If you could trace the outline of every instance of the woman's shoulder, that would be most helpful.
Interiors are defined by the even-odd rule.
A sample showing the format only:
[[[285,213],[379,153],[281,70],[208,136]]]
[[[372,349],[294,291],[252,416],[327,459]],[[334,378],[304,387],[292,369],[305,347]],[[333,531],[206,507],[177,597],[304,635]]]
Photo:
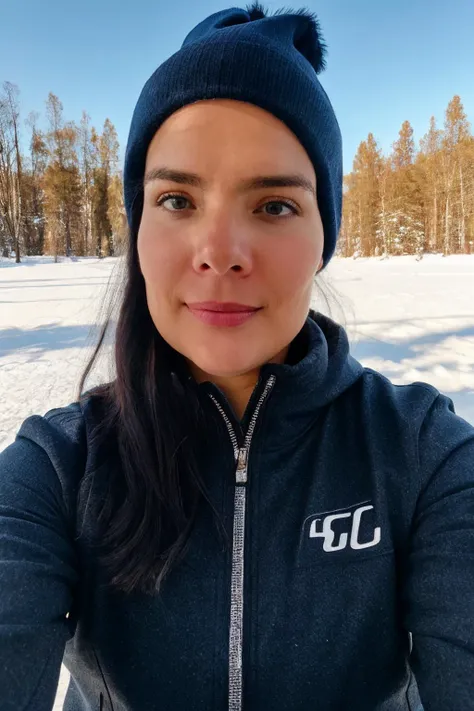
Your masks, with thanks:
[[[77,492],[84,471],[85,447],[83,420],[79,403],[72,403],[66,407],[56,408],[43,415],[31,415],[24,420],[16,434],[15,440],[0,453],[0,497],[8,509],[18,512],[18,518],[22,517],[25,511],[33,512],[41,509],[47,500],[50,512],[63,510],[66,514],[73,514]]]
[[[407,409],[412,412],[418,410],[425,411],[431,407],[440,397],[445,399],[452,405],[452,400],[443,394],[435,387],[427,382],[417,381],[403,384],[395,383],[384,374],[371,368],[364,367],[360,381],[363,393],[375,404],[383,406],[391,405],[396,408]]]
[[[21,425],[17,434],[17,439],[26,438],[48,451],[51,447],[72,448],[84,445],[85,426],[84,415],[80,401],[75,401],[65,406],[57,407],[49,410],[43,415],[35,414],[26,418]]]
[[[87,448],[88,440],[106,416],[109,388],[109,384],[92,389],[81,396],[80,399],[63,406],[59,406],[49,410],[43,415],[32,415],[25,419],[18,432],[17,438],[28,438],[48,451],[52,446],[66,450],[70,449]]]
[[[406,420],[413,426],[417,424],[420,425],[428,419],[443,419],[457,424],[467,432],[474,433],[474,427],[456,413],[455,405],[451,396],[442,392],[430,383],[421,381],[415,381],[405,384],[400,384],[392,382],[389,377],[373,369],[364,367],[359,383],[358,397],[362,398],[363,403],[373,414],[381,416],[388,416],[392,413]]]
[[[407,447],[413,444],[419,460],[433,466],[464,445],[468,445],[471,457],[474,444],[474,426],[456,413],[454,402],[450,396],[441,392],[429,383],[418,381],[406,384],[396,384],[383,374],[369,368],[365,368],[359,382],[358,398],[366,420],[366,426],[370,428],[374,435],[378,434],[397,440],[401,446]]]
[[[73,501],[82,480],[92,468],[97,467],[98,433],[102,433],[106,421],[107,407],[106,388],[102,386],[86,393],[79,399],[67,405],[50,409],[43,415],[32,415],[26,418],[19,428],[14,442],[8,449],[13,448],[13,455],[26,466],[29,460],[34,459],[35,464],[36,478],[40,478],[42,471],[47,476],[46,468],[53,469],[61,485],[65,498]]]

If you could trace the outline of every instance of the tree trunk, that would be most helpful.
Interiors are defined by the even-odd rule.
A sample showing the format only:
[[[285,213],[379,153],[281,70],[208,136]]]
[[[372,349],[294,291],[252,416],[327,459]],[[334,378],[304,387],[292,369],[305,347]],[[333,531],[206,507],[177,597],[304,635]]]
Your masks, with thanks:
[[[20,233],[23,220],[22,219],[22,170],[21,157],[19,145],[17,122],[16,117],[13,123],[16,161],[17,198],[17,211],[15,237],[15,243],[16,263],[21,263],[20,254]]]
[[[86,206],[86,235],[85,256],[89,255],[89,242],[92,242],[92,211],[90,199],[88,196]]]
[[[114,245],[114,237],[112,232],[108,237],[108,255],[109,257],[113,257],[115,252]]]
[[[445,214],[445,228],[444,251],[444,256],[447,256],[450,252],[450,221],[449,206],[450,208],[449,201],[449,193],[446,197]]]
[[[20,244],[19,235],[17,234],[15,238],[15,256],[16,254],[15,262],[17,263],[21,263],[20,254]]]
[[[71,237],[70,222],[70,218],[68,214],[66,217],[65,232],[66,241],[65,239],[66,255],[67,258],[71,257],[72,250],[71,247]]]
[[[461,253],[466,253],[466,231],[465,208],[464,193],[463,174],[462,167],[461,163],[459,167],[460,173],[460,197],[461,209],[460,232],[460,249]]]
[[[20,184],[18,178],[18,174],[14,174],[13,177],[12,211],[13,213],[12,228],[15,252],[15,263],[21,263],[20,248],[20,238],[21,216],[21,207]]]
[[[385,201],[385,195],[383,190],[381,197],[381,203],[382,225],[382,234],[383,252],[383,256],[385,259],[388,255],[388,250],[387,229],[386,224]]]

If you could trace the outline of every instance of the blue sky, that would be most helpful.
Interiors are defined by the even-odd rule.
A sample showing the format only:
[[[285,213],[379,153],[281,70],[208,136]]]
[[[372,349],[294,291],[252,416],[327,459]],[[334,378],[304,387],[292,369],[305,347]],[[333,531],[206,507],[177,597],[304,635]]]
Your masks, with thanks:
[[[272,10],[282,6],[307,7],[318,14],[328,48],[327,69],[320,78],[334,106],[343,134],[345,172],[349,171],[358,145],[371,130],[385,153],[389,151],[404,120],[412,122],[417,142],[426,131],[432,113],[442,124],[446,105],[455,93],[460,95],[470,122],[474,123],[474,4],[473,0],[357,0],[266,1],[265,6]],[[73,3],[62,0],[0,0],[2,27],[0,47],[0,81],[8,80],[20,86],[23,117],[31,110],[40,111],[44,120],[44,103],[50,90],[58,95],[64,106],[64,118],[79,121],[84,107],[98,129],[108,116],[117,128],[122,148],[126,142],[132,112],[142,86],[157,66],[178,48],[188,31],[205,16],[233,4],[220,0],[176,0],[172,2],[140,0],[125,3],[115,0],[81,0]]]

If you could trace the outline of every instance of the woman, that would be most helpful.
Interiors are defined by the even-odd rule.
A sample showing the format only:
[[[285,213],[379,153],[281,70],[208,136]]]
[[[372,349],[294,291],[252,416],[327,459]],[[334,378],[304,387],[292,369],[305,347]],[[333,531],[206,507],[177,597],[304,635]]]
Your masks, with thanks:
[[[64,709],[130,711],[169,709],[410,711],[455,711],[474,707],[474,428],[454,414],[452,403],[427,384],[396,386],[351,358],[344,329],[309,308],[314,279],[332,258],[341,216],[342,184],[341,141],[336,117],[316,75],[324,67],[323,45],[316,19],[305,12],[267,16],[259,6],[222,11],[204,20],[187,37],[182,48],[156,71],[142,91],[132,121],[124,171],[125,199],[130,230],[126,285],[116,332],[116,380],[82,395],[77,403],[25,420],[16,441],[0,456],[0,653],[1,709],[51,709],[62,657],[72,676]]]

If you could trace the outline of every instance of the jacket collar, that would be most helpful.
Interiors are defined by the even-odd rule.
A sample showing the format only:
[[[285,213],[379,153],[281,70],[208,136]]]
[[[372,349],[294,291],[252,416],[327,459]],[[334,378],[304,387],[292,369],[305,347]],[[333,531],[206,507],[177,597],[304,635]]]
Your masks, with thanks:
[[[265,364],[261,370],[261,380],[266,381],[271,375],[275,375],[275,383],[268,409],[266,425],[275,437],[276,444],[279,437],[287,441],[296,437],[308,428],[321,413],[323,409],[334,401],[353,384],[363,374],[363,367],[350,354],[349,342],[345,330],[329,318],[321,314],[310,312],[303,328],[293,342],[289,352],[290,361],[282,365],[276,364]]]
[[[260,377],[241,423],[237,423],[234,416],[234,424],[240,424],[244,433],[252,417],[256,404],[270,377],[274,376],[274,385],[264,408],[265,431],[271,435],[271,446],[279,446],[297,437],[310,426],[321,412],[323,408],[331,403],[353,384],[362,375],[363,367],[349,354],[349,343],[345,330],[329,318],[321,314],[311,311],[303,327],[291,344],[286,364],[266,364],[261,368]],[[214,395],[224,407],[228,414],[232,411],[223,393],[211,383],[205,382],[198,386],[199,394]]]

